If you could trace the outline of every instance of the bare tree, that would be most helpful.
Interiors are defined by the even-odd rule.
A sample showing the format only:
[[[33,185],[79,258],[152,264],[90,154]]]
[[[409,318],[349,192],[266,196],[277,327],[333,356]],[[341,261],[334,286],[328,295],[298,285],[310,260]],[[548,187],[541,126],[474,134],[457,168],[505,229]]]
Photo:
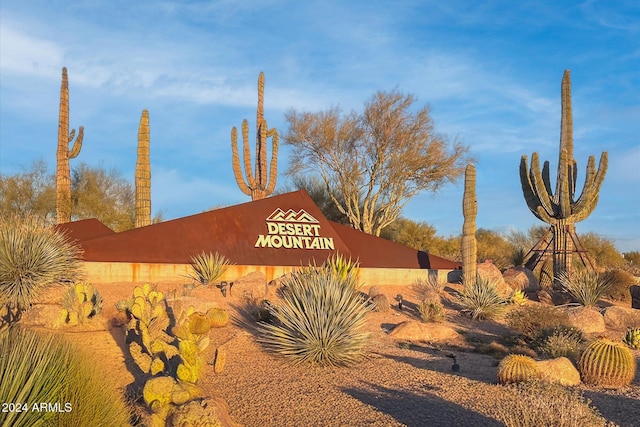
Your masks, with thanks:
[[[413,114],[411,108],[416,98],[411,95],[403,95],[395,90],[390,92],[378,92],[366,103],[363,114],[350,113],[344,116],[338,107],[322,112],[314,113],[290,111],[285,115],[289,128],[284,140],[294,147],[287,175],[294,176],[301,173],[311,173],[321,178],[329,195],[340,211],[348,217],[352,226],[367,233],[379,236],[382,229],[398,218],[403,208],[412,197],[425,190],[437,191],[444,183],[457,181],[464,171],[464,166],[469,160],[466,156],[469,148],[458,142],[449,143],[446,138],[434,132],[433,125],[427,105]]]

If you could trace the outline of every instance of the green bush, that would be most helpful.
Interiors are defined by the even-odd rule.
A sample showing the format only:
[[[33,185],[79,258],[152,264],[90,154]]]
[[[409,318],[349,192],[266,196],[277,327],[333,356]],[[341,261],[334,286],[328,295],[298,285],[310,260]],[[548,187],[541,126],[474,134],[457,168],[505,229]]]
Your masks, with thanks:
[[[502,386],[509,391],[508,397],[504,399],[497,399],[491,411],[496,418],[508,427],[538,427],[542,426],[565,427],[604,427],[607,422],[583,395],[578,389],[568,389],[557,383],[538,381],[530,381],[506,386]]]
[[[560,273],[557,278],[563,289],[567,292],[581,305],[586,307],[595,306],[598,300],[608,293],[611,288],[613,283],[611,277],[593,272],[584,269],[578,270],[571,275],[566,272]]]
[[[500,297],[496,285],[488,280],[478,279],[473,285],[463,290],[460,296],[463,311],[469,312],[473,320],[490,319],[502,313],[505,309],[506,301]]]
[[[259,326],[261,330],[260,342],[268,349],[291,359],[296,364],[308,362],[324,365],[349,365],[360,359],[369,334],[360,332],[365,322],[365,316],[367,312],[366,301],[353,286],[353,270],[344,280],[330,269],[306,267],[299,270],[284,282],[283,299],[268,309],[276,320],[275,324],[261,323]]]
[[[552,306],[548,306],[540,304],[529,304],[517,308],[509,312],[506,316],[506,321],[509,326],[529,341],[533,341],[543,329],[554,327],[561,326],[570,326],[568,314]]]
[[[584,346],[584,338],[581,330],[578,328],[562,325],[552,327],[543,329],[538,332],[533,344],[538,352],[552,358],[563,357],[567,357],[575,362]]]
[[[613,300],[622,301],[629,301],[631,297],[630,292],[630,287],[637,284],[636,283],[635,277],[627,271],[617,269],[615,270],[610,270],[604,273],[604,277],[611,282],[611,286],[604,294],[604,296]]]
[[[79,259],[81,252],[78,246],[70,243],[65,236],[45,224],[43,220],[32,216],[11,216],[0,218],[0,311],[5,319],[0,319],[0,323],[11,323],[20,319],[21,313],[30,307],[33,301],[42,290],[51,284],[74,282],[81,278],[81,265]]]
[[[50,425],[75,427],[80,426],[129,426],[130,413],[120,394],[113,387],[107,377],[98,370],[99,365],[57,335],[42,333],[16,327],[13,327],[0,335],[0,402],[48,403],[58,406],[53,410],[38,412],[29,407],[27,411],[4,413],[3,426],[24,427],[49,426]]]
[[[231,263],[229,259],[217,252],[215,254],[203,252],[192,257],[191,265],[193,272],[189,277],[197,283],[204,285],[208,285],[212,284],[225,273]]]

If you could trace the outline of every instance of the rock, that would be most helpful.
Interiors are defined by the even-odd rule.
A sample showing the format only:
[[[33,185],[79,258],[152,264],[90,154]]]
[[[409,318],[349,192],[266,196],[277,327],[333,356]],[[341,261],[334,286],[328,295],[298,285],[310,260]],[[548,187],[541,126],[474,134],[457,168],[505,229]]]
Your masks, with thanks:
[[[517,267],[512,267],[506,270],[502,274],[505,281],[511,288],[528,292],[533,292],[538,291],[540,287],[537,279],[534,275],[532,271],[524,267],[516,266]]]
[[[640,286],[635,285],[630,287],[630,293],[632,302],[631,307],[634,309],[640,309]]]
[[[389,335],[395,339],[412,341],[417,342],[423,341],[428,342],[446,343],[459,340],[461,336],[452,328],[443,324],[433,323],[428,324],[416,321],[409,320],[396,325]]]
[[[631,308],[616,306],[612,306],[605,309],[604,314],[604,319],[606,327],[613,329],[625,330],[627,328],[640,327],[640,310],[638,310]]]
[[[569,315],[569,324],[574,327],[581,329],[585,334],[594,333],[600,333],[605,332],[606,329],[604,317],[596,309],[588,307],[580,307],[567,310],[567,314]]]
[[[549,305],[553,306],[554,305],[552,296],[549,290],[545,290],[543,289],[539,291],[538,291],[536,295],[537,298],[539,302],[545,305]]]
[[[225,401],[219,398],[209,398],[201,402],[193,401],[179,407],[171,412],[167,420],[166,425],[170,427],[181,426],[187,425],[197,427],[202,426],[241,427],[229,414],[229,408]]]
[[[493,263],[489,262],[482,263],[477,263],[477,274],[480,280],[488,281],[495,284],[501,297],[506,298],[512,294],[513,290],[505,281],[500,271]]]
[[[235,280],[230,290],[230,294],[233,298],[245,301],[259,302],[266,298],[269,293],[269,288],[264,273],[257,271],[249,273],[245,276]]]
[[[581,382],[580,374],[571,361],[565,357],[560,357],[555,359],[540,361],[536,362],[539,368],[540,378],[545,381],[558,383],[564,386],[575,386],[580,384]]]
[[[27,310],[23,312],[20,322],[20,324],[27,326],[40,326],[50,328],[58,328],[64,326],[63,313],[63,306],[56,304],[35,304]]]

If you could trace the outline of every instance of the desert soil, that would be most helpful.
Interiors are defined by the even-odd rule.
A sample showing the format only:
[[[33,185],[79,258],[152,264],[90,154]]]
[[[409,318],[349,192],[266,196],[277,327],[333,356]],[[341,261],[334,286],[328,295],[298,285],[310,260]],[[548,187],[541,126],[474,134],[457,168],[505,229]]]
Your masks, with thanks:
[[[366,328],[372,335],[365,359],[353,367],[332,367],[294,366],[287,360],[265,352],[257,340],[256,323],[248,312],[246,300],[239,296],[222,297],[217,289],[199,288],[186,297],[181,286],[159,284],[158,288],[164,292],[169,302],[176,298],[203,310],[214,305],[227,308],[233,320],[225,327],[210,332],[211,344],[207,351],[207,360],[212,362],[216,347],[223,345],[227,353],[227,363],[222,374],[214,374],[212,366],[208,365],[201,383],[206,395],[220,397],[228,403],[231,417],[246,427],[271,425],[276,426],[496,426],[503,425],[491,416],[496,401],[505,395],[506,389],[496,383],[497,360],[494,356],[471,352],[470,342],[490,342],[510,331],[499,321],[473,321],[458,312],[451,302],[445,301],[448,325],[463,333],[464,338],[450,345],[398,342],[386,334],[395,325],[406,320],[417,320],[415,301],[410,290],[404,287],[382,287],[392,304],[391,310],[385,313],[368,312]],[[114,303],[131,295],[134,283],[96,284],[105,301],[103,313],[88,325],[63,330],[70,339],[90,348],[104,371],[124,393],[133,388],[134,378],[126,367],[133,362],[125,357],[123,315],[115,310]],[[640,369],[631,386],[614,391],[582,386],[585,395],[606,419],[623,427],[640,426]],[[52,292],[34,312],[41,312],[58,298],[59,292]],[[405,308],[401,312],[393,299],[400,292],[405,298]],[[447,355],[455,355],[460,368],[459,372],[452,372],[452,359]],[[622,331],[610,331],[609,335],[620,337]],[[640,360],[640,351],[635,350],[636,360]]]

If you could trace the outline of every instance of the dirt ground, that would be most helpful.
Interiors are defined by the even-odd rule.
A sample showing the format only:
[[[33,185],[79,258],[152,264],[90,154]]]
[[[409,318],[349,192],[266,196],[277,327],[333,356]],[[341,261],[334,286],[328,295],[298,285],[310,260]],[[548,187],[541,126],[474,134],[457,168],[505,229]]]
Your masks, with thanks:
[[[223,346],[227,352],[227,363],[222,374],[214,374],[212,365],[207,366],[201,383],[206,395],[220,397],[228,403],[231,417],[246,427],[269,425],[282,426],[498,426],[502,424],[491,417],[493,405],[505,391],[497,382],[497,357],[473,352],[471,342],[489,343],[508,333],[508,328],[499,321],[473,321],[458,312],[451,299],[444,301],[447,313],[447,324],[462,334],[462,339],[447,346],[424,343],[397,342],[386,333],[403,320],[417,320],[416,298],[408,287],[381,287],[393,306],[387,313],[367,313],[366,330],[372,334],[365,360],[352,367],[328,367],[294,366],[286,360],[268,353],[256,342],[257,330],[245,297],[238,295],[223,297],[217,288],[198,288],[188,292],[180,285],[158,284],[158,289],[164,292],[169,303],[178,299],[203,311],[217,305],[228,310],[232,319],[228,326],[210,331],[211,344],[207,350],[207,360],[212,363],[216,347]],[[85,326],[62,329],[68,338],[90,348],[100,366],[125,394],[135,379],[126,367],[132,360],[127,360],[123,325],[126,318],[113,307],[117,301],[129,298],[135,285],[131,283],[96,284],[105,302],[102,314]],[[605,418],[621,426],[640,426],[640,372],[631,386],[615,391],[580,386],[586,395]],[[60,290],[53,290],[42,298],[41,304],[35,306],[31,321],[46,309],[52,310],[60,295]],[[394,298],[400,292],[405,300],[404,310],[399,310]],[[452,372],[452,354],[461,368],[458,372]],[[622,331],[610,331],[609,335],[620,337]],[[634,351],[635,359],[640,361],[640,351]],[[451,285],[444,291],[453,292]]]

